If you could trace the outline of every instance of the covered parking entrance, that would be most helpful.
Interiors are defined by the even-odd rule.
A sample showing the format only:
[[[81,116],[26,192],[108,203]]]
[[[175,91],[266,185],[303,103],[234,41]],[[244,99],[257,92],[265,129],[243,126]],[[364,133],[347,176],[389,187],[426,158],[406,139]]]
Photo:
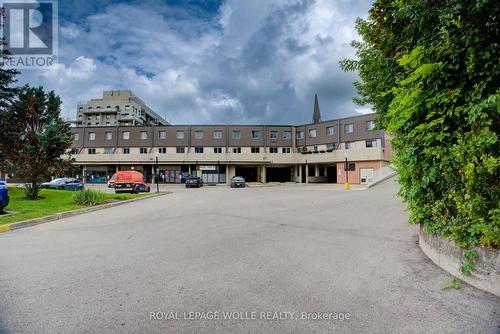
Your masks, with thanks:
[[[292,168],[290,167],[267,167],[266,170],[266,178],[267,182],[279,182],[283,183],[286,182],[290,182],[292,179]]]
[[[243,177],[246,181],[247,182],[258,182],[258,167],[256,166],[236,166],[235,169],[235,176],[239,176]]]

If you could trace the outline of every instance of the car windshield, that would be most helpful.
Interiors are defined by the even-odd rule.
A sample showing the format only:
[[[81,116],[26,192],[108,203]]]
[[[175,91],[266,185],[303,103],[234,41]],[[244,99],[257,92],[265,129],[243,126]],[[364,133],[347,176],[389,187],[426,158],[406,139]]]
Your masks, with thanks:
[[[241,177],[235,177],[234,176],[233,181],[237,181],[240,182],[245,180]]]
[[[49,182],[55,184],[64,182],[65,180],[65,178],[57,178]]]

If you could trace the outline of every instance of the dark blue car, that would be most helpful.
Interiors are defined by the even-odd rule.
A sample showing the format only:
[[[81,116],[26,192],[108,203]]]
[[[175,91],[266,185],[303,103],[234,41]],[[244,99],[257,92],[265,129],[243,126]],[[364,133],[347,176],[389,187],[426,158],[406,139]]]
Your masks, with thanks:
[[[8,190],[7,185],[5,181],[0,179],[0,212],[2,212],[4,208],[8,206],[9,202]]]
[[[84,185],[79,179],[73,178],[57,178],[53,180],[42,184],[41,187],[46,189],[65,190],[75,191],[82,190],[84,189]]]

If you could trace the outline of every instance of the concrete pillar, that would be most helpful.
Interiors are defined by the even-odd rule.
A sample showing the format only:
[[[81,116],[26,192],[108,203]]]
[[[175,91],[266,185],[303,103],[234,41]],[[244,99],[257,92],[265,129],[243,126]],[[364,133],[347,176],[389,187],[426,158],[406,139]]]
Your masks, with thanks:
[[[261,167],[261,183],[267,183],[266,178],[266,167],[267,166],[263,165]]]
[[[155,177],[156,176],[155,169],[155,165],[152,165],[151,168],[151,182],[154,183]]]
[[[188,172],[191,177],[191,175],[192,171],[191,166],[190,164],[188,167]]]
[[[324,176],[327,177],[328,175],[328,166],[324,166]]]
[[[298,171],[298,175],[299,181],[297,182],[302,183],[302,165],[297,165]]]
[[[83,176],[82,177],[82,181],[85,185],[86,181],[86,166],[84,165],[82,169]]]
[[[309,175],[309,167],[308,169],[309,165],[307,163],[305,166],[305,174],[306,178],[305,176],[306,183],[309,183],[309,179],[308,181]]]
[[[320,167],[317,163],[315,166],[315,175],[316,177],[320,176]]]
[[[226,183],[228,185],[230,185],[231,181],[231,178],[229,176],[229,165],[226,165],[225,167]]]

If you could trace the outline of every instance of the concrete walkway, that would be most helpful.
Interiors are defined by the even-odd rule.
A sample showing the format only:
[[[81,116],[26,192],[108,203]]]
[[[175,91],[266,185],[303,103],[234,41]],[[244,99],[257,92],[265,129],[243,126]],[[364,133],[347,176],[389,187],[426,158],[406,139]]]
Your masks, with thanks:
[[[399,200],[393,197],[397,186],[391,180],[367,191],[346,191],[308,185],[232,189],[224,187],[206,187],[199,189],[176,188],[172,194],[0,235],[0,333],[191,333],[195,332],[258,333],[494,333],[499,331],[500,302],[498,298],[466,285],[459,290],[442,291],[441,286],[452,278],[423,255],[416,243],[417,228],[405,224],[407,217]],[[349,314],[349,320],[303,320],[301,312],[320,312]],[[217,320],[187,320],[183,312],[220,312]],[[223,320],[223,311],[247,312],[247,320]],[[180,319],[176,320],[150,320],[151,312],[164,312]],[[261,320],[261,312],[279,312],[280,320],[265,316]]]

